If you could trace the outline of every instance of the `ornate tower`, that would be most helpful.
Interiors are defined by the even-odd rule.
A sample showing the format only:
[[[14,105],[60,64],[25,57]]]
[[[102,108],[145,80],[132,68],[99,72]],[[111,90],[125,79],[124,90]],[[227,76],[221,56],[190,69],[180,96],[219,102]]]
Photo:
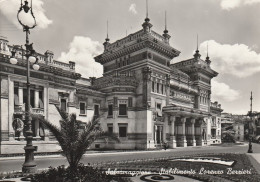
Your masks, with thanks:
[[[186,60],[183,61],[179,63],[174,64],[173,67],[177,68],[184,72],[190,76],[190,81],[191,81],[193,86],[194,86],[198,89],[198,93],[195,97],[194,107],[203,111],[209,112],[210,110],[211,87],[211,79],[217,76],[218,74],[217,72],[211,69],[210,64],[211,62],[208,55],[208,53],[205,61],[200,58],[201,56],[199,52],[198,45],[198,34],[197,37],[197,47],[193,58]]]
[[[103,42],[104,47],[104,51],[107,51],[107,48],[110,43],[109,42],[110,38],[109,40],[108,33],[108,20],[107,22],[107,36],[104,43]]]
[[[164,33],[163,36],[165,39],[165,43],[168,44],[169,44],[169,39],[172,37],[168,34],[167,25],[167,14],[166,13],[168,12],[165,11],[165,29],[163,33]]]

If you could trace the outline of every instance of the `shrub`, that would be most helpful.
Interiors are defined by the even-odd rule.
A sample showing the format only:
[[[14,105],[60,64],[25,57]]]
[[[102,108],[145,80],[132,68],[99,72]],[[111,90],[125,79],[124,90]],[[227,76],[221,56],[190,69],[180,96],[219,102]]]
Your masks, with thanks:
[[[60,166],[56,168],[54,168],[50,167],[48,171],[44,171],[40,173],[33,176],[32,182],[45,182],[49,181],[54,182],[100,182],[98,181],[107,182],[113,181],[116,182],[131,182],[131,180],[126,178],[115,176],[108,176],[100,170],[89,166],[84,166],[83,164],[79,164],[76,170],[71,170],[70,167],[66,168],[64,166]]]

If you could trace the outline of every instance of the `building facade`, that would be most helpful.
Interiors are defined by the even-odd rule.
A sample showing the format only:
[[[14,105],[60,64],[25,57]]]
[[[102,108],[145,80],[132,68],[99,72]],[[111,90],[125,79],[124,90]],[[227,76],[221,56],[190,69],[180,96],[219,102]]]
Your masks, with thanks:
[[[244,141],[245,139],[245,133],[249,132],[247,131],[245,131],[245,126],[250,120],[250,118],[246,115],[233,115],[230,113],[222,113],[221,119],[222,131],[222,135],[225,136],[225,133],[229,132],[230,133],[233,135],[235,141]]]
[[[219,135],[220,131],[219,118],[222,111],[220,104],[211,102],[211,79],[219,74],[210,67],[211,62],[208,56],[205,60],[201,60],[198,48],[191,59],[172,64],[169,63],[181,53],[169,44],[170,35],[166,29],[161,35],[153,31],[149,18],[146,18],[141,30],[127,36],[110,44],[108,36],[104,44],[104,53],[95,57],[95,61],[103,65],[103,77],[84,79],[80,74],[75,72],[75,62],[66,63],[54,60],[52,51],[47,51],[43,54],[38,54],[40,70],[36,71],[31,70],[31,112],[46,118],[58,126],[60,118],[57,107],[69,113],[76,113],[77,119],[86,122],[102,114],[101,125],[103,129],[117,134],[121,142],[117,143],[105,140],[97,140],[91,147],[96,148],[127,149],[145,149],[159,147],[166,142],[169,144],[170,148],[192,146],[201,146],[221,142]],[[10,52],[14,47],[9,45],[6,38],[0,37],[0,54],[1,102],[0,107],[1,115],[0,119],[1,127],[1,153],[9,153],[13,152],[22,153],[25,143],[22,131],[24,116],[24,104],[26,100],[26,64],[22,48],[16,47],[17,51],[18,65],[9,64]],[[44,129],[38,121],[33,121],[34,144],[38,146],[38,151],[55,151],[59,149],[53,135]]]

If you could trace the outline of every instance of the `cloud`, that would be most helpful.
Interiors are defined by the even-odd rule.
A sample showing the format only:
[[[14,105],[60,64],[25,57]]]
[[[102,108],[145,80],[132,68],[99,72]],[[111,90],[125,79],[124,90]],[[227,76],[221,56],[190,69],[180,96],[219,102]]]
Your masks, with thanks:
[[[8,20],[12,22],[14,24],[19,28],[21,28],[21,26],[18,22],[17,17],[17,13],[20,7],[20,1],[16,0],[3,0],[1,1],[0,2],[0,10],[4,16],[6,16]],[[47,18],[46,14],[45,16],[45,11],[43,7],[43,0],[34,0],[33,3],[33,12],[36,19],[38,29],[39,28],[44,29],[48,27],[53,21]],[[28,25],[32,25],[33,23],[33,19],[30,14],[31,13],[27,13],[27,14],[22,11],[19,16],[24,23]],[[28,1],[29,3],[30,5],[30,1]]]
[[[209,48],[209,55],[211,58],[212,63],[212,68],[216,70],[222,74],[226,74],[235,76],[240,78],[244,78],[260,72],[260,54],[256,52],[251,48],[244,44],[232,44],[234,45],[226,44],[220,44],[213,40],[203,42],[200,46],[200,50],[206,54],[207,44],[208,42]]]
[[[128,11],[134,14],[135,16],[137,14],[136,5],[137,4],[131,4]]]
[[[211,87],[212,93],[212,97],[216,100],[220,100],[229,101],[227,102],[233,101],[239,98],[240,94],[240,92],[231,88],[230,87],[230,86],[224,83],[221,83],[214,80],[211,81],[212,89]]]
[[[230,10],[236,8],[240,6],[247,5],[251,5],[256,3],[260,3],[260,0],[221,0],[221,4],[220,4],[222,9],[226,10]]]
[[[76,65],[76,72],[80,73],[83,77],[91,77],[93,76],[98,77],[102,76],[103,72],[103,68],[101,64],[95,62],[93,58],[98,55],[102,53],[103,49],[102,44],[101,44],[97,41],[90,40],[92,39],[88,37],[79,36],[75,36],[70,44],[68,52],[62,52],[60,58],[59,56],[58,60],[67,62],[70,61],[75,61]]]

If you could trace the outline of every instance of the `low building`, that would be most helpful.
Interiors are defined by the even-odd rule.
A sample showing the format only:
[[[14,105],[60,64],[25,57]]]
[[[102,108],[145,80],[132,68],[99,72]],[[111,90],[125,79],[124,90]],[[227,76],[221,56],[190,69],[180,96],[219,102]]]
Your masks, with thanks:
[[[245,136],[245,126],[248,121],[249,121],[249,117],[246,115],[233,115],[229,113],[222,113],[221,118],[222,133],[223,132],[225,132],[229,130],[231,131],[232,129],[232,132],[231,132],[233,136],[236,141],[244,141],[245,139],[244,134]]]
[[[209,124],[209,129],[211,129],[210,142],[210,144],[220,144],[221,142],[221,111],[222,113],[223,109],[221,109],[221,104],[218,104],[218,102],[213,102],[215,103],[211,103],[211,108],[210,106],[212,116],[210,117],[211,121]]]

